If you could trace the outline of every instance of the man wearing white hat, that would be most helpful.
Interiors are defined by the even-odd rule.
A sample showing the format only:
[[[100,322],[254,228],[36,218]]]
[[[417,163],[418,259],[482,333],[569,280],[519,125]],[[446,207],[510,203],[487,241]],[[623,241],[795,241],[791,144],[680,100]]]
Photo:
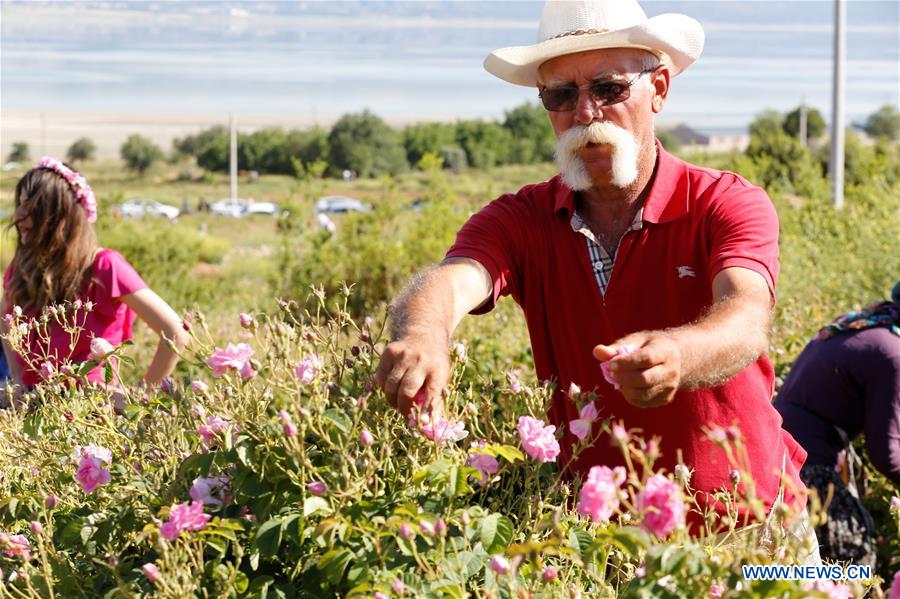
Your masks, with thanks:
[[[507,82],[536,87],[557,136],[559,176],[496,199],[465,223],[444,262],[416,278],[395,302],[391,342],[384,351],[376,380],[404,414],[421,388],[430,401],[438,401],[449,374],[448,347],[452,332],[465,313],[487,313],[501,295],[512,295],[525,311],[539,380],[554,380],[558,386],[548,418],[563,432],[563,462],[577,441],[566,424],[579,418],[579,405],[564,392],[572,384],[597,393],[600,418],[612,417],[661,440],[659,465],[672,472],[679,451],[686,465],[696,470],[691,485],[704,493],[730,488],[730,466],[721,447],[709,440],[703,430],[718,426],[739,432],[750,459],[740,465],[752,474],[755,494],[771,506],[779,496],[799,510],[806,501],[798,474],[806,453],[783,429],[771,402],[774,373],[766,352],[778,271],[778,218],[766,193],[735,174],[699,168],[672,157],[654,140],[653,119],[663,109],[672,80],[700,56],[705,38],[700,23],[686,16],[669,14],[648,19],[635,0],[609,2],[549,1],[544,8],[537,45],[498,49],[485,59],[485,69]],[[616,465],[623,461],[619,451],[604,438],[580,454],[573,470],[584,473],[595,464]]]

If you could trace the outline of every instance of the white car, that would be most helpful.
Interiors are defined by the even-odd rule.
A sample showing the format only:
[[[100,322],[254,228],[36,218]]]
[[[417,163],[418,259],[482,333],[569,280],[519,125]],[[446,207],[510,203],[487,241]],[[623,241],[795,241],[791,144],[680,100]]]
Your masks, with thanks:
[[[130,199],[120,205],[119,210],[124,218],[138,218],[146,216],[152,216],[165,217],[171,220],[177,218],[181,211],[176,207],[148,199]]]
[[[356,199],[344,196],[326,196],[321,198],[317,201],[315,206],[316,212],[323,213],[366,212],[371,211],[371,206]]]
[[[279,213],[277,205],[271,202],[251,201],[238,198],[231,198],[227,199],[223,199],[213,204],[210,209],[213,214],[240,218],[245,216],[260,215],[276,216]]]
[[[232,198],[228,199],[222,199],[212,204],[210,208],[211,213],[222,216],[228,216],[238,218],[243,216],[246,206],[246,201],[242,199]]]

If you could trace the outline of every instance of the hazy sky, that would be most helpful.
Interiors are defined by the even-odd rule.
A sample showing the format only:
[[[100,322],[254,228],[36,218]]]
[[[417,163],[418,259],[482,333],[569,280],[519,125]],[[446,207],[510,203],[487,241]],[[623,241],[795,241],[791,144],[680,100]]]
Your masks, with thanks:
[[[536,90],[509,85],[487,74],[480,64],[492,49],[535,42],[542,2],[102,2],[48,3],[3,1],[0,28],[0,110],[87,111],[174,113],[249,112],[305,116],[327,119],[366,108],[392,120],[449,120],[460,117],[501,117],[504,111],[536,96]],[[739,131],[763,108],[793,109],[804,96],[828,118],[830,107],[833,2],[810,2],[642,2],[648,16],[677,11],[698,18],[707,33],[706,51],[697,63],[674,83],[664,120],[687,122],[703,131]],[[885,103],[898,103],[899,2],[849,1],[847,112],[850,120],[859,120]]]

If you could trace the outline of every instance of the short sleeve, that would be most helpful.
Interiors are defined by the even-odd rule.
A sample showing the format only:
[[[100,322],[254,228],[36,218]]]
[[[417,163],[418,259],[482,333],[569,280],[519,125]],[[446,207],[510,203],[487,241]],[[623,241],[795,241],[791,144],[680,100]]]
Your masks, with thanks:
[[[731,267],[743,267],[763,276],[774,298],[779,270],[778,255],[779,222],[774,206],[765,191],[738,179],[713,201],[709,223],[710,257],[707,275],[710,285],[718,272]]]
[[[94,264],[93,279],[101,284],[110,298],[115,299],[131,294],[147,287],[145,282],[127,260],[120,254],[114,250],[106,249],[99,254]]]
[[[524,228],[526,221],[524,213],[527,201],[519,196],[508,194],[493,201],[471,217],[458,232],[455,242],[447,252],[446,258],[454,258],[461,257],[473,259],[483,265],[490,275],[493,283],[493,293],[492,298],[471,312],[475,315],[489,312],[501,296],[512,293],[514,297],[518,297],[519,281],[518,264],[523,257],[523,245],[521,241],[527,233]]]

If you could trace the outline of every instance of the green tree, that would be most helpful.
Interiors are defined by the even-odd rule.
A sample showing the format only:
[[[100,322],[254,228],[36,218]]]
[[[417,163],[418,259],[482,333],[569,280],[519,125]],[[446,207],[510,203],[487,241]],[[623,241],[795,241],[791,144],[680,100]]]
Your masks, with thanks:
[[[217,125],[201,131],[195,134],[173,140],[173,149],[180,154],[198,157],[211,144],[221,139],[228,140],[229,132],[227,128],[223,125]]]
[[[751,137],[762,137],[779,131],[783,131],[784,116],[780,113],[774,110],[766,110],[756,116],[754,120],[750,125],[749,129]]]
[[[291,130],[287,135],[287,141],[290,155],[299,159],[305,164],[309,164],[318,161],[323,161],[327,159],[329,154],[328,137],[328,132],[320,128],[316,128],[305,130]]]
[[[681,142],[679,138],[670,131],[656,131],[656,137],[668,152],[677,152],[681,147]]]
[[[149,139],[138,134],[132,134],[126,140],[120,148],[120,153],[121,157],[125,162],[127,167],[141,175],[145,173],[154,162],[162,158],[163,154],[162,150]]]
[[[26,162],[30,160],[30,152],[29,145],[25,142],[13,142],[10,153],[7,160],[10,162]]]
[[[399,133],[387,125],[382,119],[368,111],[362,113],[345,115],[333,126],[328,139],[330,149],[328,161],[332,174],[337,174],[346,169],[354,171],[360,177],[375,177],[385,174],[395,174],[408,168],[407,158]]]
[[[807,139],[817,139],[825,132],[826,126],[825,122],[820,112],[814,108],[807,107]],[[799,136],[800,120],[800,106],[785,116],[782,125],[783,130],[790,136],[795,137]]]
[[[457,122],[456,127],[458,143],[466,153],[468,164],[476,168],[486,168],[509,163],[513,138],[512,133],[498,123],[475,120]]]
[[[512,134],[512,146],[510,150],[509,162],[523,164],[552,161],[554,157],[556,138],[545,109],[540,104],[527,102],[507,112],[502,126]]]
[[[72,144],[67,151],[67,159],[71,162],[90,160],[94,159],[96,151],[96,146],[93,141],[86,137],[81,137]]]
[[[403,142],[409,164],[418,164],[425,154],[438,154],[442,148],[454,145],[456,137],[455,125],[446,123],[422,123],[406,127],[403,131]]]
[[[865,124],[864,129],[870,136],[878,138],[885,138],[891,140],[896,140],[900,131],[900,111],[893,105],[885,105],[877,111],[869,116]]]

